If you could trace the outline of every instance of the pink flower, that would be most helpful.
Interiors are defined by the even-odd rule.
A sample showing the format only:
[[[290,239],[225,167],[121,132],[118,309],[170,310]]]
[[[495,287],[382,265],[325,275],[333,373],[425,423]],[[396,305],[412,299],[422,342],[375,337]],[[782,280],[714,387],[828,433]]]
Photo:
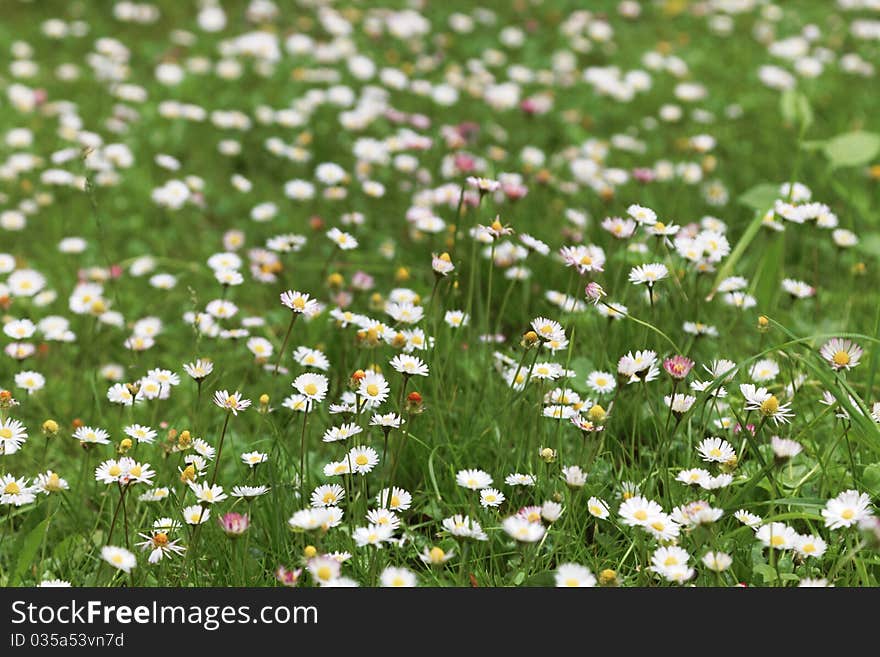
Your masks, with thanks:
[[[249,515],[244,514],[240,514],[233,512],[229,512],[218,518],[219,524],[226,535],[232,538],[240,536],[248,530],[250,523]]]
[[[527,187],[523,185],[514,183],[506,183],[502,185],[502,191],[510,201],[516,201],[525,197],[528,192]]]
[[[283,566],[279,566],[275,572],[275,576],[278,581],[285,586],[294,587],[297,585],[300,574],[301,576],[302,569],[290,570]]]
[[[645,183],[649,183],[653,181],[655,177],[653,170],[646,168],[637,168],[633,170],[633,177],[639,182]]]
[[[687,377],[694,365],[694,361],[682,355],[676,355],[663,361],[663,366],[666,372],[673,378],[677,380],[681,380]]]
[[[592,281],[585,286],[585,295],[587,299],[595,304],[598,304],[602,297],[607,296],[601,285],[594,281]]]

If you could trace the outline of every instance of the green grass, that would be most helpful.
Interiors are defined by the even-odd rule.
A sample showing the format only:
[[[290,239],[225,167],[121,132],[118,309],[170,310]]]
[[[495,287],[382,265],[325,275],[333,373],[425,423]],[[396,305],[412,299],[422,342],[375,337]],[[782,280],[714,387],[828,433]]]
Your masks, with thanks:
[[[157,64],[200,56],[217,61],[220,41],[261,27],[244,20],[245,2],[227,2],[228,25],[219,35],[199,32],[190,3],[158,2],[162,18],[148,26],[117,21],[103,3],[9,2],[0,29],[0,52],[20,40],[30,43],[40,70],[29,80],[1,72],[0,133],[27,127],[35,137],[31,147],[0,146],[1,162],[17,151],[43,158],[33,170],[3,176],[2,210],[36,199],[39,205],[22,231],[3,230],[0,250],[43,275],[58,298],[44,307],[14,294],[3,302],[6,319],[66,316],[77,339],[68,343],[31,338],[38,351],[21,363],[3,355],[0,382],[21,404],[1,412],[25,423],[31,436],[16,454],[0,455],[0,473],[31,478],[51,468],[70,483],[70,490],[0,509],[0,584],[29,586],[54,577],[81,585],[276,585],[275,568],[303,568],[305,547],[352,553],[341,574],[372,587],[386,566],[408,567],[427,586],[551,585],[558,565],[577,562],[597,574],[610,568],[621,585],[669,585],[649,568],[657,539],[620,521],[617,510],[625,481],[666,510],[701,499],[725,513],[714,523],[682,531],[676,543],[689,552],[696,585],[792,586],[804,578],[824,578],[836,586],[876,586],[880,567],[874,544],[856,528],[828,530],[820,511],[847,488],[880,496],[880,431],[873,419],[880,320],[875,289],[880,243],[877,227],[878,159],[875,78],[845,74],[833,60],[819,78],[799,78],[796,92],[783,94],[760,83],[758,68],[769,63],[792,69],[753,36],[760,9],[732,16],[733,33],[720,37],[683,2],[646,3],[638,21],[619,17],[615,2],[588,3],[614,27],[614,38],[582,53],[559,31],[562,22],[585,3],[489,3],[497,22],[458,35],[448,28],[452,12],[473,13],[472,2],[430,3],[424,14],[434,26],[427,36],[409,40],[369,36],[363,29],[369,3],[350,3],[351,46],[381,67],[393,66],[432,83],[455,82],[492,48],[505,54],[504,64],[483,64],[502,83],[512,64],[549,72],[558,50],[573,54],[577,75],[522,84],[522,98],[548,91],[554,106],[543,116],[495,110],[462,87],[459,103],[443,108],[424,95],[390,89],[389,107],[430,118],[431,149],[411,152],[428,178],[373,164],[365,176],[386,186],[384,198],[370,198],[358,182],[354,145],[359,138],[388,139],[402,127],[381,116],[361,131],[341,128],[340,108],[324,103],[296,128],[261,124],[258,107],[287,108],[328,83],[307,81],[302,70],[330,68],[358,95],[364,85],[343,62],[319,63],[310,55],[284,56],[265,76],[244,56],[239,80],[189,72],[178,87],[163,87],[153,75]],[[388,456],[366,477],[326,479],[321,468],[346,448],[321,442],[322,432],[344,420],[329,413],[357,369],[381,368],[392,388],[381,412],[399,411],[407,423],[388,437]],[[197,503],[179,479],[183,453],[170,451],[184,429],[216,447],[228,418],[221,458],[209,464],[204,479],[221,485],[266,484],[271,492],[249,504],[231,498],[212,506],[208,524],[174,532],[188,552],[151,565],[135,544],[159,516],[181,520],[181,507]],[[465,181],[462,173],[448,174],[443,127],[468,121],[481,128],[464,150],[486,161],[484,177],[517,171],[530,191],[516,203],[485,197],[478,208],[437,203],[433,211],[453,228],[436,235],[412,230],[404,219],[417,191]],[[372,347],[328,317],[340,288],[352,294],[350,310],[394,325],[382,307],[396,287],[418,294],[431,347],[414,353],[429,364],[430,376],[405,383],[424,398],[417,413],[405,402],[402,377],[387,364],[400,350],[391,343]],[[598,396],[585,385],[591,371],[616,372],[619,357],[639,349],[655,350],[661,359],[681,352],[698,363],[687,381],[712,379],[700,366],[724,357],[738,364],[722,407],[703,391],[687,414],[671,418],[662,398],[674,389],[670,376]],[[733,252],[705,274],[640,228],[629,242],[614,239],[600,224],[635,203],[652,208],[664,222],[686,226],[709,214],[723,220]],[[644,143],[642,153],[612,146],[602,166],[630,170],[663,161],[700,165],[704,181],[722,182],[730,199],[720,206],[707,203],[700,183],[627,181],[606,195],[574,180],[569,161],[581,145],[626,134]],[[272,341],[274,364],[291,316],[277,296],[287,288],[307,292],[327,306],[318,317],[295,322],[282,364],[290,370],[275,377],[238,340],[203,336],[182,318],[223,296],[240,309],[222,328],[240,328],[244,316],[265,320],[249,332]],[[865,15],[806,0],[782,3],[782,18],[772,23],[778,40],[797,34],[807,23],[821,26],[818,44],[838,59],[847,52],[880,66],[877,42],[855,39],[849,25]],[[126,454],[153,466],[156,486],[168,486],[173,494],[163,502],[138,502],[147,485],[133,484],[108,539],[121,488],[94,481],[94,468],[117,453],[124,427],[135,422],[159,431],[155,444],[137,444]],[[80,157],[54,166],[51,153],[78,145],[60,131],[52,102],[75,102],[83,129],[130,148],[135,161],[107,186]],[[560,247],[583,242],[604,248],[608,262],[595,279],[631,316],[616,322],[592,309],[566,313],[544,296],[550,290],[582,298],[586,281],[553,257]],[[836,249],[828,230],[786,221],[783,234],[764,228],[761,218],[791,179],[805,184],[860,241],[853,249]],[[550,245],[552,256],[528,255],[529,280],[510,282],[467,233],[497,216],[517,234],[529,233]],[[328,531],[292,532],[286,521],[308,503],[298,498],[302,427],[306,429],[310,486],[337,481],[347,488],[342,524]],[[657,49],[687,63],[686,75],[651,70],[651,88],[624,103],[596,93],[579,75],[586,67],[644,68],[643,55]],[[351,534],[393,475],[393,484],[412,493],[412,507],[400,514],[399,545],[356,547]],[[330,360],[329,395],[307,418],[281,406],[301,368],[290,356],[296,346],[319,348]],[[120,407],[108,402],[102,367],[110,362],[124,366],[123,382],[137,381],[152,368],[168,368],[182,376],[169,398]],[[827,541],[825,556],[804,559],[791,550],[769,551],[732,514],[741,508]],[[780,374],[765,385],[796,413],[791,424],[777,427],[744,409],[739,384],[750,382],[750,365],[762,358],[774,359]],[[86,63],[98,37],[114,37],[130,51],[126,82],[144,87],[145,103],[120,101]],[[122,274],[104,283],[105,302],[125,319],[121,328],[70,311],[67,300],[88,268],[122,267]],[[545,393],[564,386],[610,411],[601,431],[585,435],[569,422],[543,417]],[[293,201],[282,192],[288,179],[315,180],[314,167],[334,161],[349,173],[346,199]],[[517,543],[501,529],[504,518],[550,499],[565,509],[537,544]],[[288,232],[308,237],[301,252],[281,255],[277,281],[261,284],[247,271],[248,251]],[[243,231],[244,284],[223,291],[206,263],[230,228]],[[252,119],[245,131],[159,116],[159,102],[172,98],[208,110],[240,110]],[[190,174],[202,178],[204,203],[166,211],[150,199],[155,187]],[[531,320],[541,315],[561,322],[571,345],[555,353],[520,346]],[[456,485],[456,472],[467,467],[485,470],[508,499],[498,509],[483,509],[477,493]],[[865,350],[859,365],[845,374],[831,370],[818,350],[831,337],[849,337]],[[261,26],[283,38],[294,31],[328,39],[313,9],[301,7]],[[673,480],[681,469],[699,467],[733,474],[732,485],[714,491],[688,487]],[[655,286],[655,303],[626,279],[631,266],[665,262],[672,275]],[[740,455],[736,467],[703,463],[695,447],[708,435],[726,438]],[[743,311],[723,303],[717,284],[733,275],[746,277],[757,306]],[[134,322],[149,315],[163,321],[154,347],[140,353],[123,348]],[[449,536],[440,523],[454,514],[471,515],[489,535],[484,543]],[[11,106],[6,91],[13,82],[45,90],[49,103],[25,113]],[[88,35],[50,41],[39,28],[50,17],[85,21]],[[139,565],[125,576],[101,561],[101,547],[130,545]],[[254,406],[229,419],[210,399],[214,390],[240,391]],[[71,436],[76,422],[108,430],[112,444],[85,450]],[[228,539],[214,519],[229,511],[250,513],[251,527],[242,538]],[[383,433],[364,415],[343,418],[365,428],[344,446],[361,442],[383,453]],[[85,190],[41,183],[45,168],[63,168],[86,180]],[[512,391],[496,368],[495,350],[509,357],[529,383]],[[302,146],[311,159],[301,164],[269,153],[269,137]],[[769,439],[776,434],[802,443],[803,452],[784,462],[775,460]],[[199,390],[181,365],[210,357],[215,369]],[[535,362],[555,362],[575,373],[551,383],[533,377]],[[781,288],[783,278],[800,279],[818,290],[811,299],[793,301]],[[323,234],[334,225],[357,236],[359,248],[341,252]],[[675,87],[684,81],[704,84],[708,95],[697,103],[675,100]],[[717,575],[699,561],[708,549],[730,553],[733,566]],[[24,369],[42,373],[47,385],[30,396],[12,378]],[[425,567],[418,554],[434,546],[456,553],[444,567]],[[437,282],[431,268],[431,253],[449,252],[456,270]],[[120,104],[138,113],[121,135],[106,126]],[[575,464],[589,473],[583,488],[566,487],[560,468]],[[514,24],[527,31],[521,49],[502,45],[499,31]],[[250,208],[269,200],[279,207],[273,221],[251,222]],[[719,336],[695,338],[682,331],[685,320],[716,326]],[[470,325],[452,330],[442,318],[451,309],[470,310]],[[70,235],[87,240],[83,254],[62,254],[55,245]],[[703,133],[718,141],[710,154],[695,153],[686,140]],[[547,154],[544,167],[526,167],[519,155],[529,145]],[[609,503],[610,519],[597,521],[586,509],[591,495]],[[753,437],[714,426],[720,416],[757,428]],[[152,274],[134,277],[129,266],[144,254],[156,259]],[[162,271],[178,278],[173,290],[153,289],[148,277]],[[685,116],[675,123],[657,120],[661,105],[680,104]],[[534,474],[535,487],[509,487],[503,480],[513,472]],[[238,456],[247,451],[266,452],[269,461],[251,471]],[[59,81],[53,71],[66,62],[80,66],[78,80]],[[153,161],[160,152],[180,159],[181,171],[165,171]],[[357,271],[376,278],[372,291],[352,287]],[[564,218],[567,209],[590,217],[582,232]],[[190,47],[171,42],[174,28],[198,36]],[[218,154],[222,138],[241,143],[239,156]],[[229,183],[234,173],[248,178],[254,189],[242,194]],[[60,425],[57,436],[45,438],[39,427],[50,417]],[[344,213],[363,213],[364,226],[342,226]],[[487,329],[507,337],[500,345],[478,340]],[[539,446],[557,450],[550,464],[539,458]],[[709,122],[695,120],[695,108],[712,114]],[[840,408],[819,403],[827,390]],[[342,275],[342,288],[328,284],[330,274]],[[272,412],[258,412],[265,393]]]

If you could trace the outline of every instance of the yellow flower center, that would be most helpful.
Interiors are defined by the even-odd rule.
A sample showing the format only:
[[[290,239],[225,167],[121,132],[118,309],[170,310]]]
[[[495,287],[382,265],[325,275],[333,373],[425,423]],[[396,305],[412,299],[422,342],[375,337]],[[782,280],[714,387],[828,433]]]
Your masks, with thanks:
[[[153,544],[157,547],[162,547],[167,545],[169,541],[167,534],[163,532],[160,532],[153,536]]]
[[[784,536],[779,535],[774,535],[771,539],[770,544],[774,547],[778,547],[782,546],[785,542]]]
[[[293,301],[293,305],[296,309],[301,310],[303,310],[305,306],[305,303],[302,297],[296,297]]]
[[[378,385],[374,384],[370,384],[366,386],[366,391],[369,396],[374,397],[379,394],[379,389]]]
[[[642,509],[638,509],[634,514],[634,518],[640,521],[643,521],[647,519],[647,512]]]
[[[21,492],[20,488],[17,483],[13,481],[7,484],[4,489],[4,494],[15,495]]]
[[[597,505],[590,505],[589,507],[589,511],[594,515],[602,515],[603,511],[602,508]]]
[[[839,366],[847,366],[850,362],[850,355],[845,351],[839,350],[834,353],[832,359],[834,363]]]
[[[111,561],[116,565],[121,565],[123,562],[123,556],[119,553],[115,554],[111,557]]]
[[[139,465],[135,465],[129,470],[129,474],[133,477],[140,477],[142,473],[142,467]]]
[[[850,520],[854,517],[855,513],[852,509],[846,509],[839,515],[845,520]]]
[[[369,461],[368,457],[363,454],[361,454],[356,457],[355,461],[357,465],[362,466],[366,465]]]
[[[318,390],[317,385],[313,383],[309,383],[304,386],[304,392],[308,395],[313,396],[317,394]]]
[[[720,457],[721,455],[721,451],[720,449],[716,447],[717,448],[713,448],[709,451],[710,456],[716,457]]]
[[[331,503],[336,501],[336,497],[334,493],[330,492],[327,492],[323,497],[323,502],[326,504],[331,504]]]
[[[445,556],[445,552],[441,548],[437,547],[432,547],[429,553],[430,559],[433,563],[441,563]]]
[[[400,505],[400,501],[398,496],[392,496],[390,502],[390,506],[395,507]]]
[[[651,523],[651,527],[657,531],[663,531],[665,527],[663,523],[659,521],[654,521],[656,522]]]
[[[801,550],[805,553],[812,553],[816,551],[815,545],[811,543],[802,546]]]
[[[115,465],[110,466],[108,470],[108,474],[111,476],[115,477],[120,475],[121,473],[121,469],[118,465],[114,464]]]
[[[761,413],[768,416],[773,415],[779,410],[779,401],[775,395],[771,395],[771,396],[761,403],[760,409]]]
[[[13,433],[11,429],[7,428],[3,427],[5,428],[0,429],[0,438],[8,439],[12,437]]]
[[[580,264],[586,266],[587,266],[591,265],[593,261],[591,257],[588,255],[584,255],[580,260]]]
[[[659,232],[665,230],[665,225],[663,222],[657,221],[654,225],[655,230]]]
[[[568,587],[578,587],[579,585],[579,581],[574,578],[570,578],[565,581],[565,585]]]
[[[670,555],[665,559],[664,564],[666,566],[673,566],[678,565],[678,559],[675,557]]]
[[[317,577],[321,580],[326,581],[332,579],[332,569],[328,566],[325,565],[318,568],[316,572]]]

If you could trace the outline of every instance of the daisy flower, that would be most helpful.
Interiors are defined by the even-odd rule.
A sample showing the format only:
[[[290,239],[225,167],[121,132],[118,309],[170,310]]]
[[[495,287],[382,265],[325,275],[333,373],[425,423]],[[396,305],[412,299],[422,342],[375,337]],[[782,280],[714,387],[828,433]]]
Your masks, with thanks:
[[[136,566],[137,562],[135,555],[125,548],[109,545],[103,547],[101,551],[102,558],[113,567],[126,573],[130,573]]]
[[[348,453],[345,460],[351,464],[350,466],[353,472],[359,474],[364,475],[370,472],[379,462],[379,457],[377,452],[373,448],[365,446],[353,447]]]
[[[357,527],[351,535],[358,547],[363,547],[369,545],[382,548],[382,544],[390,540],[393,535],[393,528],[389,525],[371,525],[364,527]]]
[[[309,294],[291,290],[281,293],[280,298],[281,303],[295,313],[310,316],[316,314],[319,308],[319,304],[315,299],[311,299]]]
[[[627,209],[627,214],[640,225],[651,225],[656,223],[657,219],[656,213],[652,209],[635,204],[632,204]]]
[[[763,524],[763,519],[759,516],[742,509],[738,509],[733,516],[743,524],[754,529],[756,529]]]
[[[852,490],[846,490],[834,498],[828,500],[822,512],[825,522],[825,526],[832,530],[851,527],[872,516],[873,512],[870,508],[870,498],[867,494]]]
[[[493,479],[489,474],[481,470],[473,469],[459,470],[456,476],[456,482],[459,486],[473,490],[479,490],[491,486]]]
[[[405,568],[393,567],[389,566],[384,569],[380,575],[379,581],[382,587],[417,587],[417,577],[413,572]]]
[[[268,460],[268,455],[264,453],[255,451],[241,454],[241,459],[244,464],[252,468]]]
[[[153,530],[148,534],[139,532],[139,536],[146,540],[135,544],[145,550],[150,550],[150,554],[148,558],[149,563],[158,563],[163,557],[176,555],[182,553],[187,549],[177,544],[179,539],[169,539],[167,532],[159,530]]]
[[[821,347],[820,352],[821,356],[825,359],[834,370],[851,369],[858,365],[863,353],[863,349],[853,342],[849,340],[837,338],[833,338],[827,342]]]
[[[655,502],[638,495],[625,500],[620,506],[618,513],[625,525],[634,526],[646,526],[657,516],[663,513],[662,508]]]
[[[106,444],[110,443],[108,432],[102,429],[85,426],[81,426],[76,429],[73,435],[75,439],[79,440],[82,445]]]
[[[358,424],[353,423],[341,424],[343,425],[328,428],[325,432],[322,438],[323,442],[333,442],[345,440],[364,431]]]
[[[390,364],[396,371],[402,374],[406,377],[413,376],[428,376],[429,372],[429,368],[422,360],[417,357],[404,354],[400,354],[391,359]]]
[[[505,479],[505,483],[510,486],[518,486],[531,487],[535,485],[536,481],[534,475],[528,474],[515,473],[508,475]]]
[[[722,552],[709,551],[702,557],[702,563],[710,570],[717,572],[722,572],[726,570],[732,565],[733,559],[729,554]]]
[[[327,584],[339,577],[341,570],[341,564],[336,560],[328,556],[323,555],[312,557],[307,563],[306,568],[311,576],[318,584],[322,586]]]
[[[201,381],[211,374],[213,370],[213,362],[207,359],[197,359],[195,362],[183,364],[184,371],[193,379],[197,381]]]
[[[457,514],[442,521],[442,528],[452,535],[463,538],[469,538],[481,541],[487,541],[488,537],[476,520],[472,520],[469,516],[465,516]]]
[[[329,384],[326,376],[309,372],[300,375],[293,381],[292,386],[302,395],[311,402],[320,403],[325,399]]]
[[[586,384],[591,390],[599,394],[607,394],[613,392],[616,386],[616,382],[614,376],[610,373],[602,371],[593,371],[587,376]]]
[[[690,556],[683,548],[675,546],[660,547],[653,553],[651,559],[652,565],[650,569],[663,577],[668,581],[675,582],[683,582],[693,577],[694,573],[693,569],[687,566]]]
[[[396,531],[400,525],[400,519],[394,512],[383,508],[369,510],[366,515],[366,518],[371,525],[385,525]]]
[[[577,465],[572,466],[565,466],[561,468],[561,476],[568,486],[574,488],[582,488],[586,483],[588,475]]]
[[[710,472],[702,468],[693,468],[680,471],[676,477],[676,480],[686,485],[696,485],[703,486],[711,477]]]
[[[780,522],[772,522],[757,528],[756,537],[766,546],[780,550],[793,549],[798,536],[797,532],[791,527]]]
[[[763,417],[773,420],[775,424],[788,423],[794,414],[790,409],[790,403],[781,403],[777,397],[769,392],[764,388],[757,388],[751,384],[740,384],[740,390],[743,395],[746,402],[745,406],[746,410],[755,411],[759,411]]]
[[[236,416],[239,411],[243,411],[251,405],[251,401],[247,399],[243,399],[240,392],[236,392],[230,393],[226,390],[219,390],[214,393],[213,400],[217,406],[231,412]]]
[[[59,492],[62,490],[69,490],[69,485],[67,481],[51,470],[46,471],[48,472],[38,474],[34,481],[34,486],[38,491],[47,495],[54,492]]]
[[[375,414],[371,417],[370,424],[372,426],[377,426],[381,427],[386,431],[398,428],[405,422],[400,416],[392,412],[385,414]]]
[[[323,371],[327,371],[330,366],[329,360],[321,351],[302,346],[296,348],[293,354],[294,361],[304,367],[311,367]]]
[[[814,558],[821,558],[825,553],[827,549],[827,544],[822,538],[814,535],[798,535],[794,542],[794,548],[797,554],[805,558],[811,557]]]
[[[250,501],[269,492],[269,487],[265,485],[252,486],[242,485],[237,485],[232,487],[231,494],[232,497],[241,498]]]
[[[566,266],[573,267],[582,275],[592,272],[603,272],[606,258],[604,251],[599,246],[585,245],[578,245],[576,246],[566,246],[561,248],[559,253],[563,261]]]
[[[213,485],[205,483],[189,482],[190,491],[191,490],[201,505],[212,504],[220,502],[227,498],[222,486],[218,485]]]
[[[128,436],[134,439],[139,443],[152,444],[158,433],[150,427],[137,424],[133,424],[124,428],[124,433]]]
[[[496,489],[492,488],[485,488],[480,491],[480,504],[485,508],[494,507],[498,507],[504,502],[505,498],[504,494]]]
[[[425,547],[419,557],[422,562],[428,565],[439,566],[447,562],[453,558],[455,554],[453,550],[445,551],[437,546],[430,547],[432,548]]]
[[[320,507],[337,506],[345,496],[345,491],[343,487],[337,484],[326,484],[318,487],[311,493],[311,503],[313,507]]]
[[[771,447],[777,459],[785,459],[792,458],[798,454],[803,450],[803,446],[799,442],[789,439],[785,439],[775,435],[771,437]]]
[[[382,508],[388,508],[394,511],[403,511],[409,509],[412,502],[412,498],[411,494],[402,488],[395,487],[392,489],[383,489],[376,497],[377,504]]]
[[[525,519],[518,516],[511,516],[504,519],[502,523],[502,529],[510,536],[516,540],[521,542],[532,543],[539,541],[544,535],[546,530],[542,524]]]
[[[610,513],[607,503],[603,500],[597,497],[590,497],[588,501],[587,508],[590,515],[599,519],[606,519],[609,517]]]
[[[367,371],[364,376],[360,381],[357,394],[371,406],[374,406],[382,403],[387,399],[390,388],[383,375],[373,371]]]
[[[566,563],[558,565],[554,578],[557,587],[594,587],[596,584],[596,578],[587,567],[572,563]]]
[[[653,263],[634,267],[630,271],[628,279],[631,283],[638,284],[646,284],[650,287],[668,276],[668,269],[664,264],[658,263]]]
[[[206,523],[210,517],[211,513],[211,509],[200,505],[191,505],[186,507],[181,511],[185,522],[190,525],[196,525]]]
[[[726,463],[735,462],[737,456],[733,447],[726,441],[717,437],[709,437],[701,441],[698,446],[697,450],[703,460],[709,462]]]
[[[21,446],[26,442],[28,435],[25,425],[19,421],[11,418],[0,419],[0,454],[10,455],[18,451]]]
[[[17,507],[34,502],[36,498],[36,489],[30,486],[27,478],[17,478],[13,475],[8,474],[0,476],[0,504],[8,505],[12,505]]]

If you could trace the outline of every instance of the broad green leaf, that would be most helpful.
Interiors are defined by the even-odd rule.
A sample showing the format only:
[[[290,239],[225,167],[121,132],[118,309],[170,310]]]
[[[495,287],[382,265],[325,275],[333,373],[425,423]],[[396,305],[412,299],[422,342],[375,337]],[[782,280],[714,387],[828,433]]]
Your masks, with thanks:
[[[739,202],[759,212],[763,213],[773,207],[774,203],[780,196],[780,186],[768,183],[762,183],[751,188],[738,197]]]
[[[862,475],[862,483],[867,492],[874,496],[880,496],[880,463],[875,463],[866,466]]]
[[[856,131],[836,136],[825,143],[824,150],[833,168],[858,166],[865,165],[874,159],[880,152],[880,134],[861,131]]]
[[[804,94],[794,89],[784,91],[780,98],[780,108],[783,119],[787,122],[799,126],[804,132],[813,122],[813,113],[808,100]]]
[[[777,574],[775,569],[768,564],[757,564],[752,567],[754,572],[761,575],[765,584],[771,583],[777,579]]]
[[[778,293],[783,275],[785,233],[775,233],[766,240],[763,247],[763,251],[759,265],[752,282],[752,292],[758,302],[758,308],[765,311],[771,307],[771,303]]]
[[[10,586],[17,586],[21,583],[22,576],[32,564],[47,529],[50,518],[46,518],[33,528],[23,539],[18,549],[18,558],[16,562],[15,568],[8,584]]]

